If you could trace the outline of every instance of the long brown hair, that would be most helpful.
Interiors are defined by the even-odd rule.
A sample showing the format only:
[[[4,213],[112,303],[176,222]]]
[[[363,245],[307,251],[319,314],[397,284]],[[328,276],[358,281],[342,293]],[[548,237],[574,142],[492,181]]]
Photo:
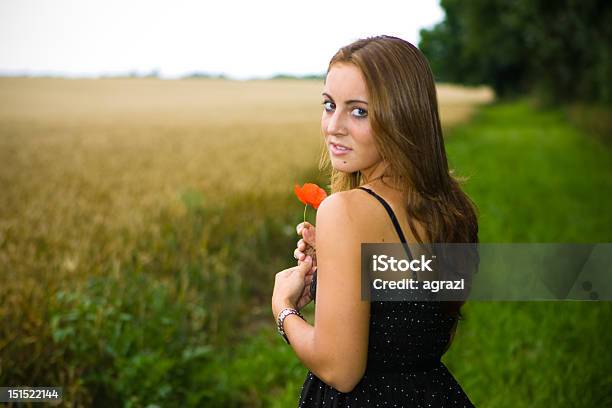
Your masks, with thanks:
[[[477,208],[471,199],[459,187],[466,179],[455,176],[449,168],[439,116],[436,89],[433,75],[426,57],[411,43],[396,37],[383,35],[360,39],[340,49],[331,59],[327,73],[335,63],[351,63],[358,67],[364,76],[370,97],[369,106],[369,115],[376,145],[381,156],[388,164],[394,186],[398,186],[406,194],[407,200],[405,207],[411,231],[419,243],[478,243]],[[350,190],[357,187],[363,183],[361,172],[345,173],[332,168],[327,149],[323,149],[319,166],[320,170],[330,170],[331,192]],[[460,316],[461,302],[448,302],[446,309],[452,315]],[[428,237],[420,237],[412,220],[418,220],[426,229]]]

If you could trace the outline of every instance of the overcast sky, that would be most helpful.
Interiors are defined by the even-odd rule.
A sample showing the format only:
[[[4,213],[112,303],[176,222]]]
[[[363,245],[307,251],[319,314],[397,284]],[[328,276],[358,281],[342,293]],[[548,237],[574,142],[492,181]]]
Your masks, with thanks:
[[[142,74],[157,70],[164,78],[175,78],[193,72],[223,73],[233,78],[264,77],[279,73],[304,74],[324,72],[331,57],[338,48],[360,37],[381,34],[398,36],[417,45],[421,28],[430,27],[443,19],[443,12],[435,0],[394,1],[390,0],[326,0],[293,1],[177,0],[0,0],[0,74],[45,74],[75,76],[96,76],[102,74],[124,74],[135,71]]]

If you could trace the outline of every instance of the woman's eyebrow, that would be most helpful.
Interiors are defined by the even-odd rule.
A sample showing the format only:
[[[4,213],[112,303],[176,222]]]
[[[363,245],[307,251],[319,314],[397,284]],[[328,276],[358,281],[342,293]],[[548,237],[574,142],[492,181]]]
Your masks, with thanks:
[[[362,103],[367,105],[368,104],[366,101],[357,99],[353,99],[345,101],[345,104],[349,104],[356,103]],[[334,100],[330,95],[323,91],[322,96],[326,96],[332,100],[332,101]]]

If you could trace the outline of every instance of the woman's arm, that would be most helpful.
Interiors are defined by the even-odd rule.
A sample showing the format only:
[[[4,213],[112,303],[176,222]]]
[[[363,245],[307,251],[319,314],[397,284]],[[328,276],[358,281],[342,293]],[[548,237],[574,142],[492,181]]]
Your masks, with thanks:
[[[322,202],[317,212],[316,233],[318,268],[315,321],[313,327],[295,315],[287,317],[284,323],[285,331],[296,354],[305,366],[326,383],[342,392],[350,392],[364,375],[367,359],[370,304],[369,300],[361,300],[361,239],[363,235],[354,205],[351,205],[351,192],[339,192],[331,195]],[[276,305],[277,312],[293,305]]]

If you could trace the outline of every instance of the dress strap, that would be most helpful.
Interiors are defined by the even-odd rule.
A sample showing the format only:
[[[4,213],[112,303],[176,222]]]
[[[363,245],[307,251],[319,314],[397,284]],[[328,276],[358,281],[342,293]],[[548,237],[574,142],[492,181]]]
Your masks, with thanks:
[[[413,258],[402,230],[397,219],[395,214],[390,206],[383,198],[373,191],[367,188],[359,186],[358,188],[367,192],[374,197],[383,205],[386,210],[392,221],[397,234],[406,251],[411,261]]]

